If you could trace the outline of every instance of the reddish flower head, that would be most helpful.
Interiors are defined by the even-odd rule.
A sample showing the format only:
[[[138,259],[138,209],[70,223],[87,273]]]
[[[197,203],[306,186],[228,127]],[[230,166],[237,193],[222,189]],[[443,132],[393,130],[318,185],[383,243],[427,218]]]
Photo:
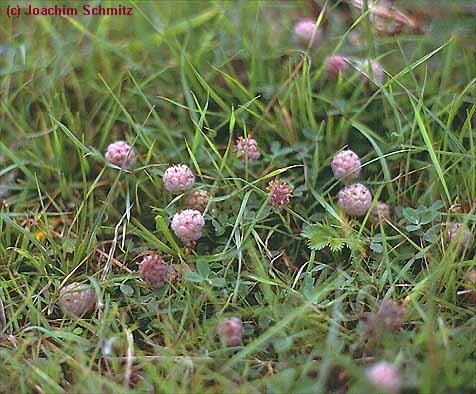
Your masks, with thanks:
[[[341,73],[343,77],[347,74],[349,67],[348,63],[344,56],[337,55],[333,55],[326,58],[324,62],[324,68],[327,79],[332,80],[337,80]]]
[[[241,161],[252,160],[258,160],[260,157],[260,153],[258,149],[257,142],[252,138],[247,138],[239,137],[233,149],[234,152],[238,157]]]
[[[223,319],[216,327],[216,334],[222,342],[227,346],[237,346],[241,344],[242,338],[244,334],[244,330],[240,319],[236,317],[232,317]]]
[[[158,253],[153,252],[145,256],[140,266],[139,272],[143,280],[148,284],[156,288],[162,287],[166,282],[168,278],[170,271],[170,267]]]
[[[292,187],[288,186],[286,182],[279,180],[271,180],[267,188],[271,201],[271,205],[275,208],[279,208],[279,209],[288,207],[291,201],[293,191]]]
[[[448,231],[448,243],[458,242],[458,247],[463,249],[467,248],[470,242],[471,238],[471,233],[469,229],[459,223],[454,223]]]

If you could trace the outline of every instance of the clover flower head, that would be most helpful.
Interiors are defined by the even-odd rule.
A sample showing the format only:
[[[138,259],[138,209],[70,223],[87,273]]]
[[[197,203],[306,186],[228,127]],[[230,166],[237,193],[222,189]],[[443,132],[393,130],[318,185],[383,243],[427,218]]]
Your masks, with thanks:
[[[158,288],[162,287],[167,281],[170,271],[170,267],[158,253],[153,252],[146,255],[143,259],[140,266],[139,271],[140,275],[145,282],[153,287]]]
[[[93,311],[96,307],[97,299],[95,291],[85,284],[76,282],[74,282],[60,289],[60,291],[58,303],[64,314],[70,314],[80,316]]]
[[[380,63],[374,60],[368,61],[370,60],[366,59],[360,63],[357,68],[361,74],[361,80],[366,81],[367,83],[373,79],[377,84],[382,84],[384,80],[385,76],[384,69]]]
[[[184,211],[178,212],[174,215],[172,220],[171,227],[174,232],[179,239],[187,246],[192,245],[196,241],[201,238],[202,234],[202,230],[205,224],[205,221],[200,211],[191,209],[185,209]]]
[[[183,207],[187,209],[194,209],[199,211],[203,213],[207,206],[210,198],[210,194],[205,190],[201,189],[192,192],[187,196],[184,202]]]
[[[340,190],[338,194],[338,200],[337,205],[347,214],[351,216],[364,216],[367,212],[371,205],[372,201],[372,196],[368,188],[362,184],[358,183],[354,183],[356,184],[349,185]]]
[[[239,137],[233,149],[234,154],[238,156],[241,161],[252,160],[258,160],[261,155],[258,149],[257,143],[255,139],[249,138]]]
[[[387,204],[380,201],[379,200],[371,211],[369,217],[369,221],[372,225],[376,225],[381,222],[385,224],[385,220],[390,220],[392,212],[392,211],[391,207]]]
[[[135,163],[136,159],[136,155],[132,147],[125,141],[117,141],[112,143],[107,147],[105,155],[105,159],[110,162],[120,167],[127,169],[131,169]]]
[[[469,229],[459,223],[455,223],[448,229],[448,243],[459,242],[458,247],[464,249],[468,247],[471,240],[471,233]]]
[[[401,379],[398,371],[396,367],[392,364],[388,362],[384,361],[380,361],[373,365],[367,369],[367,378],[372,384],[380,389],[384,390],[388,393],[395,394],[400,391],[401,383]]]
[[[273,180],[269,182],[267,189],[269,192],[272,207],[275,208],[280,209],[288,207],[291,201],[293,194],[293,188],[289,186],[286,182],[279,180]]]
[[[189,190],[193,187],[195,180],[195,176],[189,168],[189,167],[183,164],[180,164],[169,167],[164,173],[163,176],[163,180],[165,188],[169,191],[174,194],[179,194]]]
[[[234,317],[224,319],[216,326],[216,334],[219,339],[227,346],[237,346],[241,344],[242,339],[244,332],[242,322],[238,317]]]
[[[343,150],[335,155],[331,163],[331,167],[335,177],[337,180],[341,180],[347,182],[355,179],[359,177],[361,168],[361,164],[359,156],[355,152],[351,150]]]
[[[337,80],[341,73],[343,77],[347,74],[349,67],[348,63],[345,57],[340,55],[333,55],[326,58],[324,62],[324,67],[326,78],[330,80]]]
[[[298,39],[311,40],[316,24],[314,20],[310,19],[303,19],[298,21],[294,24],[293,33],[294,31],[294,36]],[[322,37],[322,33],[321,29],[318,29],[314,37],[314,45],[318,44]]]

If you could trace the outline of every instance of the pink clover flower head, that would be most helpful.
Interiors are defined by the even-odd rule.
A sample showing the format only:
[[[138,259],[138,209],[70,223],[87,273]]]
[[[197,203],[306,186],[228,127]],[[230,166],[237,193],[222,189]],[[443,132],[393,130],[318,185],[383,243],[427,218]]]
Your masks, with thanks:
[[[136,155],[132,147],[125,141],[117,141],[112,143],[107,147],[105,155],[105,159],[110,162],[120,167],[127,169],[131,169],[135,163],[136,159]]]
[[[359,157],[356,153],[351,150],[343,150],[335,155],[331,163],[331,167],[335,177],[337,180],[350,181],[355,179],[359,177],[361,169],[361,163]]]
[[[195,182],[195,176],[189,168],[189,167],[183,164],[180,164],[169,167],[164,173],[163,176],[163,180],[165,188],[170,192],[174,194],[179,194],[191,189]]]
[[[364,216],[367,212],[371,205],[372,201],[372,196],[368,188],[362,184],[358,183],[354,183],[356,184],[349,185],[340,190],[338,194],[338,200],[337,204],[347,215],[354,216]]]
[[[395,394],[399,392],[401,387],[401,379],[398,371],[396,367],[392,364],[388,362],[384,361],[380,361],[368,368],[366,374],[368,379],[372,384],[378,388],[383,390],[387,393],[391,394]]]
[[[224,319],[216,326],[216,336],[227,346],[237,346],[241,344],[242,338],[244,334],[244,331],[241,319],[234,317]]]
[[[246,159],[251,160],[258,160],[261,155],[258,149],[257,143],[255,139],[251,138],[247,138],[239,137],[233,149],[234,152],[242,162],[246,161]]]
[[[178,212],[174,215],[171,223],[171,227],[174,232],[179,239],[186,245],[192,245],[196,241],[201,238],[202,234],[202,230],[205,224],[205,221],[200,211],[192,209],[185,209],[184,211]]]
[[[296,22],[294,26],[293,30],[295,37],[299,39],[310,40],[312,37],[315,28],[316,22],[311,19],[303,19]],[[317,44],[321,41],[322,32],[319,28],[315,33],[314,40],[313,44]]]

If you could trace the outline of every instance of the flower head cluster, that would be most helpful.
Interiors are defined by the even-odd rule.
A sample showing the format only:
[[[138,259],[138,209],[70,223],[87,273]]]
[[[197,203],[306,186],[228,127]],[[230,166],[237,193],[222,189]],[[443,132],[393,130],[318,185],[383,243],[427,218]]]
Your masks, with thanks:
[[[224,319],[216,326],[216,335],[220,340],[223,343],[227,346],[237,346],[241,344],[242,339],[244,332],[242,322],[238,317],[234,317]]]
[[[273,180],[269,182],[267,189],[269,191],[269,195],[271,200],[271,205],[275,208],[281,209],[288,207],[291,201],[293,194],[293,188],[289,186],[286,182],[279,180]]]
[[[341,180],[347,182],[355,179],[359,177],[361,168],[361,164],[359,156],[355,152],[351,150],[343,150],[335,155],[331,163],[331,167],[335,177],[337,180]]]
[[[348,63],[345,57],[340,55],[333,55],[326,58],[324,62],[324,67],[326,78],[330,80],[334,80],[334,81],[338,79],[340,74],[344,76],[347,74],[349,67]]]
[[[370,382],[379,389],[383,390],[388,393],[395,394],[399,392],[401,387],[401,380],[400,375],[396,367],[392,364],[388,362],[384,361],[380,361],[373,365],[367,369],[367,377]]]
[[[164,185],[166,189],[174,194],[179,194],[191,189],[193,187],[195,180],[195,176],[189,168],[189,167],[183,164],[180,164],[169,167],[165,172],[163,178]]]
[[[241,161],[252,160],[258,160],[261,156],[258,148],[256,140],[252,138],[247,138],[239,137],[234,146],[233,149],[234,154],[238,156]]]
[[[135,163],[136,159],[136,155],[134,151],[130,145],[125,141],[117,141],[112,143],[107,147],[105,155],[105,159],[110,162],[120,167],[127,169],[131,169]]]
[[[293,30],[296,38],[301,39],[310,40],[314,32],[316,25],[315,21],[311,19],[302,19],[295,23]],[[313,44],[315,45],[319,43],[322,37],[322,33],[320,29],[318,29],[315,34]]]
[[[186,209],[180,212],[179,212],[174,215],[172,220],[171,227],[174,232],[179,239],[186,245],[192,245],[196,241],[202,236],[202,230],[205,224],[205,221],[201,213],[197,210],[190,209]]]
[[[144,257],[141,263],[140,267],[139,272],[142,278],[145,282],[153,287],[158,288],[162,287],[167,281],[170,273],[170,267],[158,253],[150,253]]]
[[[372,196],[368,188],[362,184],[356,183],[345,187],[339,191],[338,196],[338,200],[337,205],[347,214],[351,216],[364,216],[367,212],[371,205],[372,201]]]
[[[90,312],[95,309],[97,301],[96,293],[85,284],[74,282],[61,289],[58,303],[64,314],[70,314],[80,316]]]
[[[186,209],[194,209],[199,211],[203,213],[208,205],[209,200],[211,195],[205,190],[201,189],[192,192],[187,196],[184,202],[183,207]]]

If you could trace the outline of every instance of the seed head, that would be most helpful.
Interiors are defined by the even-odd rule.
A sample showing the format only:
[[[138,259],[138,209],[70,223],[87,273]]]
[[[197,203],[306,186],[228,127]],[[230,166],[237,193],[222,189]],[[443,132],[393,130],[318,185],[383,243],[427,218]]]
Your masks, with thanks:
[[[341,73],[343,77],[347,74],[349,66],[347,62],[345,57],[338,55],[334,55],[326,58],[324,62],[324,67],[326,78],[330,80],[337,80]]]
[[[369,216],[369,221],[372,225],[376,225],[381,222],[385,223],[385,220],[390,220],[392,211],[391,212],[391,207],[385,203],[378,201],[372,210]]]
[[[60,289],[60,293],[58,303],[64,314],[70,314],[80,316],[90,312],[95,309],[97,301],[96,293],[85,284],[74,282]]]
[[[459,223],[454,223],[448,231],[448,243],[458,242],[458,248],[464,249],[468,247],[471,239],[471,233],[469,229]]]
[[[170,267],[159,254],[154,252],[145,256],[141,263],[140,267],[139,272],[142,278],[145,282],[153,287],[158,288],[162,287],[167,281],[170,271]]]
[[[362,216],[366,214],[371,205],[372,199],[371,193],[367,187],[359,183],[357,183],[345,187],[339,191],[338,196],[338,200],[337,205],[347,214],[351,216]]]
[[[210,195],[206,190],[200,189],[190,193],[185,200],[183,207],[186,209],[194,209],[199,211],[203,213],[207,206],[209,201]]]
[[[293,191],[292,187],[288,186],[286,182],[279,180],[273,180],[269,182],[267,189],[269,191],[269,195],[271,200],[271,205],[275,208],[281,209],[288,207],[291,201]]]
[[[372,80],[381,85],[385,77],[385,73],[383,68],[379,62],[375,61],[370,61],[370,68],[368,58],[362,62],[357,67],[361,74],[361,80],[368,82]]]
[[[356,153],[351,150],[345,150],[336,154],[333,159],[331,163],[331,167],[335,177],[337,180],[350,181],[359,177],[361,168],[361,163],[359,157]]]
[[[166,189],[174,194],[179,194],[188,190],[190,190],[193,186],[195,181],[195,177],[189,167],[183,164],[181,164],[168,167],[164,174],[163,179],[164,185]]]
[[[396,367],[392,364],[385,361],[381,361],[368,368],[366,374],[369,381],[375,386],[383,390],[387,393],[395,394],[400,391],[401,383],[401,379],[398,371]]]
[[[127,169],[131,169],[136,161],[136,155],[134,151],[130,145],[125,141],[117,141],[112,143],[107,147],[105,155],[105,159],[110,162],[120,167]]]
[[[223,319],[216,327],[216,336],[218,336],[221,342],[228,346],[237,346],[241,344],[241,341],[244,334],[244,330],[240,319],[236,317],[232,317]]]
[[[311,19],[304,19],[295,23],[293,31],[296,38],[300,39],[309,40],[311,39],[316,25],[315,21]],[[321,29],[318,29],[314,37],[314,46],[320,42],[322,35]]]
[[[238,156],[241,161],[252,160],[258,160],[261,156],[258,148],[256,140],[252,138],[247,138],[239,137],[233,149],[234,154]]]
[[[205,224],[205,221],[201,213],[197,210],[190,209],[186,209],[180,212],[179,212],[174,215],[172,220],[171,227],[174,232],[179,239],[186,245],[191,245],[195,241],[202,237],[202,230]]]

